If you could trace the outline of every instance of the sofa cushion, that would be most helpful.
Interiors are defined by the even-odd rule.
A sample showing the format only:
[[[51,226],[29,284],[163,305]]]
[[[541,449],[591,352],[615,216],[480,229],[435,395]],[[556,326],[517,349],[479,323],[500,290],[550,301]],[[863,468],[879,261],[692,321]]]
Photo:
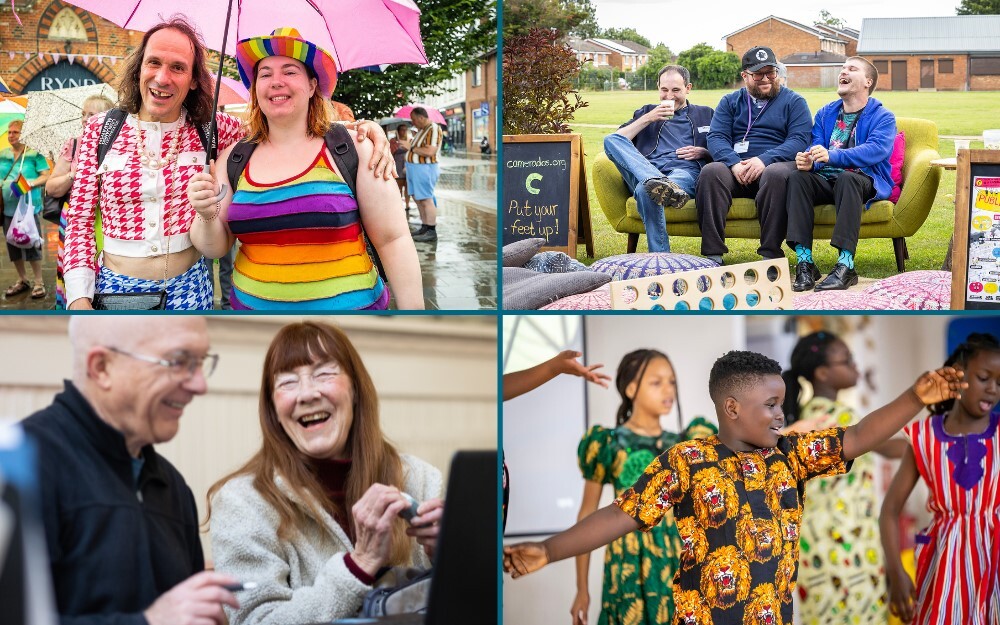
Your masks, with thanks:
[[[894,185],[888,200],[893,203],[897,202],[901,194],[901,187],[903,180],[903,167],[905,152],[905,133],[899,132],[895,137],[893,149],[890,159],[891,175],[891,179]]]
[[[589,271],[588,267],[582,263],[562,252],[556,251],[548,251],[534,255],[523,267],[542,273],[566,273],[580,271]]]
[[[863,295],[883,298],[891,300],[893,310],[950,310],[951,287],[952,277],[950,272],[937,270],[921,270],[902,273],[873,283],[862,291]]]
[[[513,242],[504,246],[502,251],[503,267],[524,267],[527,262],[536,254],[541,247],[545,244],[546,240],[541,238],[532,238]]]
[[[510,310],[535,310],[566,296],[587,292],[608,283],[612,279],[608,275],[591,271],[551,274],[540,273],[518,267],[503,267],[503,308]]]
[[[894,208],[894,204],[886,200],[873,202],[869,208],[863,212],[861,222],[862,224],[887,222],[891,219]],[[836,222],[836,207],[832,204],[815,206],[815,224],[833,226]]]
[[[608,284],[594,290],[584,293],[568,296],[560,299],[550,304],[543,306],[540,310],[611,310],[610,284]]]
[[[659,252],[655,253],[637,253],[612,256],[595,261],[590,267],[591,271],[600,272],[610,275],[613,280],[624,280],[700,269],[713,268],[718,266],[715,262],[708,259],[692,255]]]
[[[665,215],[667,223],[680,223],[697,222],[697,208],[694,200],[692,198],[681,209],[665,208]],[[734,198],[728,214],[728,219],[756,219],[757,212],[754,200],[746,198]],[[641,220],[634,197],[629,197],[626,203],[626,216]]]

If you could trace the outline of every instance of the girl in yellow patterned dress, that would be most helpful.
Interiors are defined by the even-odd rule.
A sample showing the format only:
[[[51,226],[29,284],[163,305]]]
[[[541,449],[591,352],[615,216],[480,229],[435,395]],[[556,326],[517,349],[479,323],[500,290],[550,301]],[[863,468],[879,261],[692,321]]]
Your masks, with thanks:
[[[581,470],[586,481],[578,521],[597,511],[604,484],[612,484],[616,496],[633,484],[650,462],[679,441],[680,436],[660,428],[660,415],[669,413],[677,399],[674,370],[667,355],[655,350],[641,349],[625,355],[617,368],[616,387],[621,397],[614,429],[594,425],[581,440],[578,451]],[[606,549],[601,610],[597,625],[605,625],[670,623],[673,611],[672,581],[678,565],[679,536],[671,513],[649,533],[634,532],[613,541]],[[574,625],[585,625],[590,602],[588,583],[590,553],[577,557],[577,594],[570,609]]]
[[[879,540],[877,499],[874,486],[875,461],[870,453],[856,458],[851,472],[844,475],[816,478],[807,484],[800,540],[800,565],[797,588],[801,621],[804,625],[881,625],[887,622],[887,600],[882,552]],[[848,346],[833,333],[821,331],[802,337],[793,350],[789,370],[782,373],[787,388],[783,409],[788,425],[787,432],[807,432],[854,425],[860,419],[853,409],[837,401],[838,392],[855,387],[860,376]],[[907,445],[902,439],[890,439],[875,449],[886,457],[899,458]],[[800,408],[801,377],[813,386],[813,397]]]

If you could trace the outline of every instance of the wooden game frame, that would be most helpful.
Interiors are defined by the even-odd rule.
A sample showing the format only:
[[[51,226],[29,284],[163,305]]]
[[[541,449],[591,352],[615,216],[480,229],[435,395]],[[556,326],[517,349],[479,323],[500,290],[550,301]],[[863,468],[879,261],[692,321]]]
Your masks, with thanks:
[[[611,282],[611,310],[632,310],[729,311],[792,310],[791,271],[786,258],[781,258],[696,270]],[[756,294],[756,300],[747,297]]]
[[[1000,171],[1000,150],[960,150],[957,156],[954,239],[952,255],[952,275],[951,310],[965,310],[968,303],[966,299],[969,269],[969,240],[972,194],[972,168],[979,165],[996,166]],[[975,302],[977,310],[1000,309],[1000,300],[987,303]]]

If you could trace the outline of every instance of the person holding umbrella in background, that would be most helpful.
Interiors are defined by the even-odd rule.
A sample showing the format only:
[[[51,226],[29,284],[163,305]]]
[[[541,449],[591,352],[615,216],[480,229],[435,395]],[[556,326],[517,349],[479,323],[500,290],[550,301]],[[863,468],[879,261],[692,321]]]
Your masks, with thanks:
[[[187,195],[198,214],[190,231],[193,244],[208,257],[223,255],[237,238],[242,242],[236,260],[231,299],[234,309],[301,310],[387,309],[390,294],[374,263],[380,257],[399,309],[422,309],[424,305],[419,260],[407,229],[405,214],[398,211],[398,189],[387,179],[358,174],[352,190],[349,171],[342,171],[326,140],[331,129],[329,100],[337,83],[337,66],[330,54],[300,36],[295,28],[278,28],[270,35],[241,40],[237,45],[236,56],[241,77],[250,90],[248,141],[256,146],[244,163],[229,187],[221,182],[229,174],[233,148],[224,150],[220,156],[221,173],[197,173],[191,180]],[[356,144],[358,162],[365,163],[372,157],[372,144]],[[367,238],[378,253],[370,256],[365,244]]]

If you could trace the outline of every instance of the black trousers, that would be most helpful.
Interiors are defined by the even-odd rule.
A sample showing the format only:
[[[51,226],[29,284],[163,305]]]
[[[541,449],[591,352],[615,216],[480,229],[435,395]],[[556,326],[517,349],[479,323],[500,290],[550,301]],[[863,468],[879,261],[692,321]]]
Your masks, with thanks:
[[[815,221],[814,205],[833,203],[836,209],[836,219],[831,244],[835,248],[848,251],[853,255],[856,250],[865,200],[873,196],[874,188],[872,180],[865,174],[845,170],[832,181],[812,171],[797,171],[789,177],[787,184],[787,212],[788,222],[787,233],[788,245],[794,250],[796,243],[811,250],[813,242],[813,229]]]
[[[702,236],[701,255],[721,255],[729,251],[725,243],[725,229],[727,217],[733,197],[754,198],[761,231],[759,253],[764,259],[783,258],[784,254],[781,248],[787,229],[786,206],[786,186],[789,175],[796,171],[794,162],[781,162],[768,165],[759,179],[750,185],[744,186],[737,182],[729,167],[721,162],[712,162],[702,169],[697,182],[696,199],[699,225]]]

